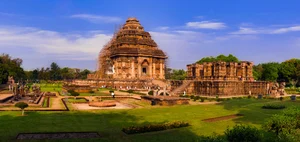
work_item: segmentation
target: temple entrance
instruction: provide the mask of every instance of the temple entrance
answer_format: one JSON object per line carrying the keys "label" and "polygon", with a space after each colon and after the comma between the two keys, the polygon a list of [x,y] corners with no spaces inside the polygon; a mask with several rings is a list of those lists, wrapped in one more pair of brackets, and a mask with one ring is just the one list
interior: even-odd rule
{"label": "temple entrance", "polygon": [[148,74],[147,70],[149,65],[149,63],[146,59],[142,62],[141,67],[142,65],[142,75],[147,75]]}
{"label": "temple entrance", "polygon": [[142,69],[142,73],[145,74],[147,74],[147,70],[146,67],[143,67]]}

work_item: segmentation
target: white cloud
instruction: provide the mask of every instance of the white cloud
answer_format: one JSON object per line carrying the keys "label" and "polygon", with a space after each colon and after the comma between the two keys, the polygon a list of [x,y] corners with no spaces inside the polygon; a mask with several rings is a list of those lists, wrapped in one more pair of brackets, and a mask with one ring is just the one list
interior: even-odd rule
{"label": "white cloud", "polygon": [[240,27],[239,30],[239,31],[229,33],[232,34],[258,34],[259,32],[258,31],[251,28]]}
{"label": "white cloud", "polygon": [[114,23],[122,21],[120,20],[122,19],[118,17],[104,16],[98,15],[82,14],[77,14],[69,16],[72,18],[76,18],[89,21],[89,22],[98,24],[99,23]]}
{"label": "white cloud", "polygon": [[186,27],[190,28],[199,29],[221,29],[226,28],[226,27],[225,23],[219,22],[218,22],[203,21],[199,22],[190,22],[186,23]]}
{"label": "white cloud", "polygon": [[171,27],[165,26],[160,26],[162,27],[158,27],[157,30],[167,30]]}
{"label": "white cloud", "polygon": [[300,31],[300,26],[291,26],[293,27],[281,28],[277,29],[271,32],[274,34],[278,34],[290,32]]}
{"label": "white cloud", "polygon": [[110,39],[111,35],[104,34],[98,33],[90,33],[89,36],[85,36],[78,34],[75,35],[66,33],[61,33],[53,31],[48,31],[34,28],[26,27],[4,27],[0,27],[0,49],[5,51],[16,47],[20,48],[20,51],[14,51],[20,55],[24,51],[33,51],[43,55],[47,55],[51,54],[55,55],[58,59],[81,60],[92,60],[96,58],[103,45],[107,43]]}

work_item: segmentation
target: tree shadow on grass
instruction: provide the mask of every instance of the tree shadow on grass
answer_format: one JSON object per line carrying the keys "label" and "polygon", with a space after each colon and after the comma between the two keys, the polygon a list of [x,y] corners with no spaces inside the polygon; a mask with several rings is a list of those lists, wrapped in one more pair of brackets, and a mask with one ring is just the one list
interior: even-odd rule
{"label": "tree shadow on grass", "polygon": [[245,116],[234,119],[232,120],[236,123],[250,124],[261,125],[265,123],[265,121],[273,115],[281,112],[282,110],[262,109],[261,107],[265,104],[272,103],[279,104],[283,104],[287,106],[287,107],[295,105],[300,107],[300,102],[283,101],[268,99],[249,99],[246,98],[242,99],[234,99],[229,101],[225,101],[217,105],[222,105],[224,109],[229,110],[233,110],[238,112],[238,114],[242,114]]}
{"label": "tree shadow on grass", "polygon": [[[110,111],[98,112],[100,111],[92,112],[83,111],[71,112],[25,112],[26,116],[20,116],[20,112],[15,111],[13,112],[4,112],[0,116],[0,141],[17,141],[16,136],[20,133],[32,133],[55,132],[98,132],[102,138],[86,139],[65,139],[41,140],[44,141],[81,141],[123,141],[170,141],[196,141],[202,137],[197,135],[190,131],[189,127],[156,132],[145,133],[141,134],[128,135],[122,132],[122,128],[132,126],[151,124],[156,124],[152,122],[144,121],[140,123],[139,120],[143,120],[143,118],[132,115],[130,115],[125,111]],[[32,141],[42,141],[40,140],[29,140]],[[158,123],[164,123],[163,121]]]}

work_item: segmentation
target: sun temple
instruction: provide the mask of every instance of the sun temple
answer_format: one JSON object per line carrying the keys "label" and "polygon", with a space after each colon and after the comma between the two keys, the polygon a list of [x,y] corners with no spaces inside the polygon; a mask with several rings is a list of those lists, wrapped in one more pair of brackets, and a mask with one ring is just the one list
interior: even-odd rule
{"label": "sun temple", "polygon": [[[184,93],[197,95],[210,96],[230,96],[258,94],[268,94],[273,85],[268,82],[262,81],[255,81],[252,73],[253,62],[246,61],[232,62],[217,61],[213,62],[195,63],[187,65],[187,78],[184,80],[166,80],[165,77],[166,62],[167,58],[166,54],[162,51],[151,37],[150,33],[145,31],[144,28],[136,18],[128,18],[123,26],[117,31],[115,33],[112,38],[101,50],[98,57],[97,70],[94,74],[88,74],[88,80],[77,81],[78,84],[82,83],[94,86],[103,86],[124,89],[148,89],[158,87],[164,90],[164,94],[168,93],[169,95],[176,96]],[[161,94],[161,92],[157,92],[157,94]]]}
{"label": "sun temple", "polygon": [[89,75],[88,78],[91,79],[103,78],[118,79],[165,79],[165,61],[167,58],[166,54],[160,49],[158,47],[154,40],[152,39],[150,34],[144,30],[144,28],[139,22],[136,18],[128,18],[125,24],[121,27],[119,31],[115,33],[111,41],[103,47],[103,48],[100,52],[98,60],[98,71],[94,74]]}

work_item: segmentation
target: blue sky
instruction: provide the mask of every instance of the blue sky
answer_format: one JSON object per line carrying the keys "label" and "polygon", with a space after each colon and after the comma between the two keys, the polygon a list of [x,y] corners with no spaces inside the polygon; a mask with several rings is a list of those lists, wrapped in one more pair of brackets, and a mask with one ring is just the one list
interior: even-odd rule
{"label": "blue sky", "polygon": [[0,49],[1,53],[7,53],[14,57],[18,57],[23,59],[23,66],[26,70],[49,66],[52,61],[57,62],[61,67],[65,66],[95,70],[96,66],[96,58],[103,45],[108,42],[117,27],[123,24],[128,17],[135,17],[139,19],[146,31],[149,31],[153,38],[158,44],[160,48],[166,52],[169,57],[169,66],[172,68],[180,68],[185,69],[187,65],[207,56],[215,56],[221,54],[233,54],[242,60],[247,60],[252,61],[256,64],[264,62],[280,62],[292,58],[300,58],[300,18],[299,1],[259,0],[239,1],[209,0],[187,0],[183,1],[169,0],[152,0],[148,1],[134,0],[79,0],[75,1],[61,0],[1,0],[0,5]]}

